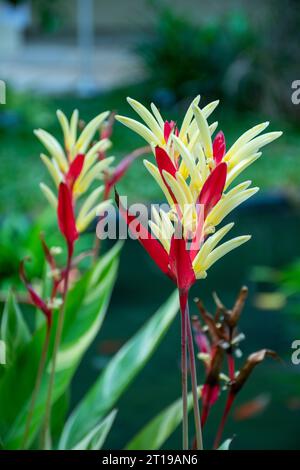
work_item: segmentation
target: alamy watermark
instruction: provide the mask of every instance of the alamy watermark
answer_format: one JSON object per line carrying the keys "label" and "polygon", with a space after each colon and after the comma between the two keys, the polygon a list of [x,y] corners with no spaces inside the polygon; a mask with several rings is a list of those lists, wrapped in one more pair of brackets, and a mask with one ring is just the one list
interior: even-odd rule
{"label": "alamy watermark", "polygon": [[6,104],[6,83],[2,80],[0,80],[0,104]]}
{"label": "alamy watermark", "polygon": [[116,208],[113,204],[109,204],[102,213],[98,213],[99,220],[97,225],[96,232],[97,237],[102,240],[108,239],[113,240],[120,239],[124,240],[128,238],[144,240],[151,239],[158,239],[162,242],[166,241],[170,242],[171,238],[180,239],[184,238],[186,242],[186,248],[189,250],[199,250],[207,228],[204,223],[204,212],[205,208],[203,204],[187,204],[179,205],[175,203],[171,210],[168,204],[153,204],[151,207],[151,217],[149,217],[149,208],[147,205],[140,203],[133,204],[128,208],[126,195],[120,198],[120,218],[117,217],[118,212]]}
{"label": "alamy watermark", "polygon": [[0,365],[5,365],[6,363],[6,345],[4,341],[0,340]]}
{"label": "alamy watermark", "polygon": [[291,360],[294,365],[299,365],[300,363],[300,340],[294,340],[291,346],[292,349],[294,350],[291,357]]}
{"label": "alamy watermark", "polygon": [[294,80],[291,85],[292,90],[295,90],[292,92],[291,99],[292,103],[295,105],[299,105],[300,103],[300,80]]}

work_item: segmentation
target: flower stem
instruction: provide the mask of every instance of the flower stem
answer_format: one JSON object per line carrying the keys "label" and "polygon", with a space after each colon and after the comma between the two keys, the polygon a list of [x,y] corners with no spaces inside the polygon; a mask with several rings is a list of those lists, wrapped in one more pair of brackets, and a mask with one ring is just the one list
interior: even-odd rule
{"label": "flower stem", "polygon": [[214,444],[214,449],[216,449],[219,447],[223,432],[228,415],[235,397],[234,394],[233,394],[229,392],[229,393],[222,418],[218,429]]}
{"label": "flower stem", "polygon": [[187,315],[186,308],[188,293],[183,293],[179,293],[181,312],[181,359],[182,381],[182,398],[183,412],[182,427],[183,433],[182,437],[183,441],[183,450],[188,450],[189,446],[188,433],[188,417],[187,394]]}
{"label": "flower stem", "polygon": [[26,447],[30,432],[30,428],[35,408],[37,398],[40,388],[43,374],[46,362],[50,336],[50,324],[47,324],[47,328],[42,351],[38,367],[37,375],[33,392],[30,404],[25,426],[25,430],[22,443],[22,449],[26,449]]}
{"label": "flower stem", "polygon": [[63,300],[62,305],[59,311],[59,315],[54,343],[54,346],[52,360],[52,365],[50,375],[46,404],[45,412],[45,416],[43,426],[41,434],[41,448],[46,450],[47,444],[47,433],[51,423],[52,394],[54,385],[57,357],[60,345],[64,322],[65,310],[66,298],[68,290],[69,278],[70,271],[71,265],[72,254],[73,250],[69,246],[68,253],[68,257],[66,269],[65,274],[65,278],[63,296]]}
{"label": "flower stem", "polygon": [[195,422],[196,436],[197,450],[203,450],[203,442],[201,424],[201,420],[199,406],[197,379],[196,366],[193,339],[189,314],[189,307],[187,302],[186,306],[187,328],[188,347],[189,351],[190,363],[191,374],[192,388],[193,398],[194,416]]}

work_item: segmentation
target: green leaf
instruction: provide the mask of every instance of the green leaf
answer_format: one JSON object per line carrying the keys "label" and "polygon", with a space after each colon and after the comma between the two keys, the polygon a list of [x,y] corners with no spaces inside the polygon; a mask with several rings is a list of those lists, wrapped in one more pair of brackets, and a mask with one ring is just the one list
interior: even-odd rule
{"label": "green leaf", "polygon": [[20,309],[15,299],[14,295],[10,290],[8,297],[4,310],[1,323],[1,340],[5,342],[6,348],[6,362],[10,367],[12,363],[16,354],[21,351],[24,346],[29,342],[30,338],[30,334],[27,326],[24,320]]}
{"label": "green leaf", "polygon": [[178,311],[178,295],[175,291],[168,300],[155,314],[119,351],[111,360],[99,378],[87,394],[77,406],[69,418],[64,429],[60,443],[59,448],[63,449],[67,449],[71,448],[96,426],[96,425],[114,405],[119,398],[149,359],[156,348],[167,331]]}
{"label": "green leaf", "polygon": [[101,449],[112,426],[114,422],[117,412],[117,410],[113,410],[104,420],[88,433],[88,435],[81,440],[76,446],[74,446],[72,450],[99,450]]}
{"label": "green leaf", "polygon": [[226,440],[220,445],[220,447],[216,450],[229,450],[230,446],[231,443],[233,439],[231,438]]}
{"label": "green leaf", "polygon": [[[158,450],[172,434],[182,421],[182,398],[180,398],[160,413],[145,426],[125,447],[126,450]],[[191,410],[193,403],[192,394],[189,394],[188,399],[188,409]]]}
{"label": "green leaf", "polygon": [[[121,245],[117,244],[112,250],[98,261],[95,267],[80,279],[69,293],[66,308],[66,321],[63,332],[62,342],[57,359],[57,365],[52,403],[54,404],[67,390],[79,364],[84,354],[97,334],[103,322],[116,277],[118,266],[119,253]],[[35,380],[37,365],[45,332],[43,328],[37,332],[23,354],[9,370],[8,376],[4,382],[0,382],[0,400],[5,399],[5,403],[12,394],[15,399],[10,407],[0,409],[0,430],[4,438],[4,444],[6,449],[16,449],[20,447],[24,430],[29,403]],[[47,392],[47,386],[51,367],[49,363],[46,369],[37,401],[31,427],[29,443],[33,440],[39,428],[43,418]],[[94,298],[90,298],[90,289],[97,290],[98,295]],[[12,392],[15,388],[15,383],[19,383],[17,393]],[[95,276],[95,272],[102,272],[99,276]],[[52,336],[56,333],[54,326]],[[100,268],[103,263],[105,268]]]}

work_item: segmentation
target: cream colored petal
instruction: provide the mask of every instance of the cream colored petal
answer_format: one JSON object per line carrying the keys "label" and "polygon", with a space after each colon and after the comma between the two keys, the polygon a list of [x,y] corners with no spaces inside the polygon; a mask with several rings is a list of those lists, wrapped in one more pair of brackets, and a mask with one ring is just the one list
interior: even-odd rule
{"label": "cream colored petal", "polygon": [[274,140],[278,138],[282,135],[282,132],[272,132],[259,136],[252,140],[248,143],[243,146],[236,152],[231,154],[229,161],[230,165],[234,165],[256,152],[261,148],[266,145],[270,143]]}
{"label": "cream colored petal", "polygon": [[158,123],[162,130],[163,128],[164,130],[164,121],[158,109],[154,103],[151,103],[151,108],[152,112],[156,119]]}
{"label": "cream colored petal", "polygon": [[56,197],[53,192],[46,184],[42,183],[40,183],[40,188],[46,198],[52,207],[56,210],[58,202]]}
{"label": "cream colored petal", "polygon": [[[205,181],[207,178],[209,174],[209,168],[201,145],[197,143],[195,151],[198,157],[197,167],[198,173],[199,175],[200,173],[201,183]],[[200,187],[197,189],[200,189],[201,185]]]}
{"label": "cream colored petal", "polygon": [[225,188],[225,191],[230,185],[240,174],[243,171],[249,166],[253,163],[259,158],[260,158],[262,154],[263,153],[259,152],[245,159],[236,165],[231,169],[228,171],[227,176]]}
{"label": "cream colored petal", "polygon": [[[107,150],[112,146],[111,141],[107,139],[103,139],[95,144],[87,153],[85,157],[83,171],[82,169],[82,174],[85,174],[89,168],[93,166],[94,164],[98,159],[98,153],[100,152],[104,152]],[[108,166],[111,164],[114,159],[113,157],[113,160],[109,160]],[[107,157],[110,158],[112,157]]]}
{"label": "cream colored petal", "polygon": [[189,151],[188,149],[179,138],[174,135],[172,137],[174,144],[175,149],[179,152],[185,164],[189,171],[190,176],[193,183],[194,184],[196,185],[201,183],[201,179],[194,159],[192,155]]}
{"label": "cream colored petal", "polygon": [[160,140],[157,137],[157,136],[144,125],[133,119],[118,115],[114,118],[138,134],[150,144],[159,145],[161,144]]}
{"label": "cream colored petal", "polygon": [[206,224],[215,226],[221,223],[224,218],[232,211],[241,204],[258,192],[259,188],[255,187],[256,188],[251,188],[238,193],[231,197],[229,194],[220,200],[214,207],[208,215],[206,220]]}
{"label": "cream colored petal", "polygon": [[87,198],[81,207],[80,212],[79,210],[78,218],[79,220],[83,219],[96,203],[100,196],[103,192],[104,186],[99,186],[101,187],[96,188]]}
{"label": "cream colored petal", "polygon": [[183,120],[179,135],[179,137],[181,140],[185,140],[186,132],[187,134],[190,125],[193,118],[194,113],[193,111],[193,107],[198,105],[200,101],[200,95],[198,95],[192,102],[189,107],[187,111]]}
{"label": "cream colored petal", "polygon": [[219,104],[221,102],[218,100],[216,100],[208,104],[203,108],[202,107],[202,112],[205,118],[208,119],[208,117],[212,114]]}
{"label": "cream colored petal", "polygon": [[109,158],[102,160],[94,165],[90,170],[85,173],[83,177],[79,177],[79,178],[76,182],[74,188],[74,194],[77,196],[82,194],[87,191],[87,190],[93,182],[95,179],[99,179],[99,178],[108,167],[109,167],[110,163],[114,157],[109,157]]}
{"label": "cream colored petal", "polygon": [[156,135],[159,140],[163,145],[164,142],[164,136],[163,132],[161,128],[154,117],[153,116],[147,109],[147,108],[137,101],[133,99],[128,97],[127,100],[130,105],[143,120],[153,133],[155,135]]}
{"label": "cream colored petal", "polygon": [[60,185],[59,184],[62,180],[62,175],[54,164],[52,160],[48,158],[45,154],[41,154],[40,157],[43,162],[47,168],[56,186]]}
{"label": "cream colored petal", "polygon": [[224,157],[224,161],[228,161],[233,153],[239,150],[242,146],[246,144],[262,132],[269,126],[269,121],[262,123],[255,126],[249,130],[245,132],[242,136],[241,135],[228,151]]}
{"label": "cream colored petal", "polygon": [[218,247],[216,248],[210,253],[205,261],[204,269],[205,271],[211,267],[212,265],[222,257],[234,249],[238,247],[249,240],[251,238],[250,234],[245,236],[240,236],[232,239],[224,243]]}
{"label": "cream colored petal", "polygon": [[193,267],[195,272],[199,272],[204,269],[206,259],[211,252],[226,235],[230,231],[234,225],[234,223],[229,223],[216,232],[215,234],[210,236],[204,243],[193,262]]}
{"label": "cream colored petal", "polygon": [[194,114],[198,127],[200,133],[201,139],[206,157],[208,158],[212,158],[213,157],[213,153],[211,136],[209,126],[207,121],[202,111],[199,107],[195,106],[193,107],[194,113]]}
{"label": "cream colored petal", "polygon": [[57,117],[59,121],[63,131],[65,147],[67,151],[70,149],[71,142],[70,135],[70,129],[68,120],[65,115],[61,110],[57,110]]}
{"label": "cream colored petal", "polygon": [[157,183],[162,190],[170,206],[173,206],[174,204],[170,195],[162,179],[159,171],[157,167],[150,162],[146,160],[143,160],[145,166]]}
{"label": "cream colored petal", "polygon": [[78,217],[76,221],[76,225],[78,232],[82,232],[88,228],[88,227],[95,218],[106,210],[106,209],[112,202],[111,200],[107,200],[102,202],[92,209],[86,214],[82,217],[80,218]]}
{"label": "cream colored petal", "polygon": [[76,109],[75,109],[72,114],[70,122],[70,147],[76,146],[75,145],[77,138],[78,123],[79,117],[79,111]]}
{"label": "cream colored petal", "polygon": [[210,126],[209,124],[209,128],[211,136],[213,135],[218,126],[218,121],[213,122]]}
{"label": "cream colored petal", "polygon": [[163,225],[163,229],[166,234],[166,238],[171,239],[174,232],[174,228],[168,214],[165,211],[161,210],[160,209],[160,214]]}
{"label": "cream colored petal", "polygon": [[64,172],[66,172],[68,168],[68,162],[66,158],[65,154],[60,144],[59,143],[51,134],[44,130],[40,129],[34,131],[34,133],[43,144],[49,152],[52,157],[56,160],[59,166],[62,170]]}
{"label": "cream colored petal", "polygon": [[94,136],[95,132],[99,129],[104,120],[110,115],[109,111],[105,111],[107,112],[103,112],[97,116],[91,121],[87,124],[83,130],[76,143],[76,151],[79,153],[85,153]]}
{"label": "cream colored petal", "polygon": [[170,240],[168,240],[162,232],[159,226],[156,225],[153,221],[149,221],[149,226],[153,234],[156,238],[158,240],[159,240],[167,252],[171,251],[170,250]]}
{"label": "cream colored petal", "polygon": [[188,204],[188,202],[185,194],[183,190],[178,182],[171,174],[164,170],[163,171],[163,175],[167,183],[171,189],[179,205],[183,208],[185,204]]}

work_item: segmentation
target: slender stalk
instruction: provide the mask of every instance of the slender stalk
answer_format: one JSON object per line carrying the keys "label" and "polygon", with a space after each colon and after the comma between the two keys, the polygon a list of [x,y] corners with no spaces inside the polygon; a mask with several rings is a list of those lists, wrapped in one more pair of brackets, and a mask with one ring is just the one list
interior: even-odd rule
{"label": "slender stalk", "polygon": [[66,298],[68,290],[69,281],[69,277],[71,265],[72,253],[74,251],[69,248],[68,251],[68,257],[66,270],[65,275],[64,289],[63,294],[63,300],[62,305],[59,311],[59,315],[56,332],[52,359],[52,364],[48,388],[46,404],[44,421],[41,434],[41,448],[46,450],[47,433],[51,423],[52,394],[54,385],[57,357],[60,345],[64,322],[65,310]]}
{"label": "slender stalk", "polygon": [[100,253],[101,245],[101,241],[99,237],[98,239],[97,233],[96,233],[94,245],[93,250],[93,254],[92,261],[94,265],[98,259]]}
{"label": "slender stalk", "polygon": [[192,387],[193,398],[194,416],[195,422],[196,436],[197,450],[203,450],[203,442],[201,424],[201,419],[200,414],[198,393],[197,378],[195,357],[191,324],[189,314],[189,308],[188,301],[186,306],[187,328],[187,333],[190,362],[191,375]]}
{"label": "slender stalk", "polygon": [[222,418],[218,429],[214,444],[214,449],[216,449],[219,447],[223,432],[228,415],[235,397],[232,393],[229,392],[229,393]]}
{"label": "slender stalk", "polygon": [[22,449],[26,449],[27,442],[29,437],[30,429],[31,424],[35,408],[37,398],[40,388],[43,374],[46,362],[48,349],[49,345],[50,333],[51,329],[49,324],[47,324],[46,336],[44,341],[40,359],[34,388],[30,404],[25,426],[25,430],[22,443]]}
{"label": "slender stalk", "polygon": [[187,298],[188,294],[179,292],[180,299],[181,315],[181,359],[182,381],[182,396],[183,414],[182,427],[183,433],[182,437],[183,441],[183,450],[188,450],[189,446],[188,431],[188,417],[187,394],[187,314],[186,310]]}

